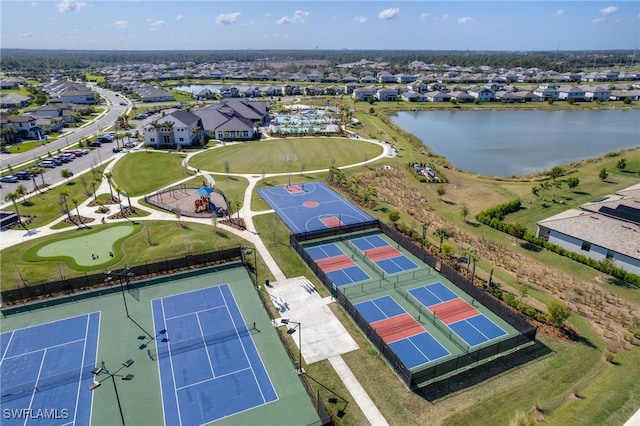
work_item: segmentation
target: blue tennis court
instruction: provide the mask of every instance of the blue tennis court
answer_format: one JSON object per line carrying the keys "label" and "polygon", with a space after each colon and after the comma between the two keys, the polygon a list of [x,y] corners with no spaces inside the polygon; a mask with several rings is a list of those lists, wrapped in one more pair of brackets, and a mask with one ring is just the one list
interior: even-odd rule
{"label": "blue tennis court", "polygon": [[315,182],[257,190],[260,195],[287,225],[294,234],[323,229],[372,221],[373,218],[321,183]]}
{"label": "blue tennis court", "polygon": [[482,313],[473,317],[462,320],[448,325],[452,330],[472,347],[506,335],[508,333],[500,327]]}
{"label": "blue tennis court", "polygon": [[[467,305],[468,317],[451,322],[444,320],[445,325],[471,347],[475,346],[506,335],[508,333],[485,315],[466,303],[457,295],[442,283],[440,282],[412,289],[408,291],[411,295],[423,305],[432,310],[436,307],[460,299],[459,305]],[[465,310],[458,310],[459,314],[464,316]]]}
{"label": "blue tennis court", "polygon": [[[325,273],[336,286],[341,286],[367,280],[369,280],[370,276],[354,263],[352,266],[346,268],[329,271],[325,271]],[[337,245],[331,243],[323,245],[309,247],[305,247],[305,250],[315,262],[317,261],[334,257],[346,255]]]}
{"label": "blue tennis court", "polygon": [[423,306],[428,307],[458,298],[460,297],[442,283],[439,282],[431,284],[425,286],[412,289],[407,292],[411,293]]}
{"label": "blue tennis court", "polygon": [[152,300],[153,319],[156,335],[165,335],[156,341],[164,412],[165,425],[201,425],[276,401],[278,397],[260,356],[253,341],[250,328],[246,325],[228,283],[208,288]]}
{"label": "blue tennis court", "polygon": [[0,365],[2,420],[3,425],[49,424],[56,425],[86,425],[90,423],[92,393],[87,387],[93,382],[94,376],[90,371],[96,367],[97,346],[100,321],[100,312],[88,314],[69,318],[0,334],[0,348],[1,354]]}
{"label": "blue tennis court", "polygon": [[[425,329],[423,332],[389,343],[389,346],[407,368],[414,368],[447,356],[451,353],[441,344]],[[370,324],[375,322],[401,315],[406,313],[405,309],[396,302],[392,297],[387,295],[382,297],[358,303],[354,305],[357,310]]]}
{"label": "blue tennis court", "polygon": [[[369,258],[387,274],[393,274],[418,268],[418,265],[412,261],[378,235],[373,235],[349,240],[349,242]],[[388,254],[382,256],[387,258],[380,259],[372,252],[377,252],[386,251]]]}

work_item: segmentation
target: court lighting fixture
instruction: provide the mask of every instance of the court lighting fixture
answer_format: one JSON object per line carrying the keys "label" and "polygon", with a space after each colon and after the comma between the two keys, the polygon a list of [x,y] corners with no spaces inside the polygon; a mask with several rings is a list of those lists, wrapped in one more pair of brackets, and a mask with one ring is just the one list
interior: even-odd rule
{"label": "court lighting fixture", "polygon": [[123,362],[121,367],[112,373],[106,368],[104,361],[102,361],[101,366],[94,368],[91,372],[96,378],[101,375],[107,376],[99,380],[94,380],[87,388],[92,391],[101,386],[102,382],[106,380],[110,377],[112,380],[121,419],[122,425],[125,426],[125,421],[119,396],[115,377],[119,377],[125,381],[130,381],[134,378],[133,374],[120,375],[120,371],[131,366],[136,361],[129,359]]}
{"label": "court lighting fixture", "polygon": [[280,322],[283,324],[288,325],[292,323],[296,325],[293,327],[288,327],[287,334],[292,335],[298,330],[298,363],[297,372],[299,376],[306,374],[302,366],[301,343],[301,323],[286,318],[282,318]]}
{"label": "court lighting fixture", "polygon": [[[108,276],[104,280],[104,282],[108,282],[112,281],[114,276],[124,278],[128,290],[130,284],[130,280],[129,282],[130,277],[135,275],[130,268],[125,265],[125,268],[120,272],[108,271],[104,274]],[[120,280],[120,286],[122,294],[125,310],[127,318],[131,318],[129,314],[122,280]]]}

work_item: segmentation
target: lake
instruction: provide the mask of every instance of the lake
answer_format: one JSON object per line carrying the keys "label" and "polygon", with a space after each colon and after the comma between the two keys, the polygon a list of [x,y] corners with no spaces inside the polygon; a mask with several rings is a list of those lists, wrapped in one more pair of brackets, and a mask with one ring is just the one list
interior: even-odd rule
{"label": "lake", "polygon": [[554,166],[600,156],[607,153],[640,146],[640,109],[630,110],[569,111],[506,111],[502,110],[484,111],[405,111],[391,115],[391,120],[401,128],[413,134],[434,152],[447,158],[455,168],[469,172],[494,176],[525,175],[550,169]]}

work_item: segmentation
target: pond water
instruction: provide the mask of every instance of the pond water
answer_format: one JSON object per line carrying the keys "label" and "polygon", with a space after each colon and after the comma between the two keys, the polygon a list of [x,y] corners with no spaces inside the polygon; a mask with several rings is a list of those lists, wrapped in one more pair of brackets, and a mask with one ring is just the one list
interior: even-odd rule
{"label": "pond water", "polygon": [[465,171],[494,176],[524,175],[539,171],[549,170],[554,166],[600,156],[607,153],[640,146],[640,109],[630,110],[571,111],[411,111],[399,112],[391,116],[392,121],[405,130],[413,134],[434,152],[447,158],[454,167]]}

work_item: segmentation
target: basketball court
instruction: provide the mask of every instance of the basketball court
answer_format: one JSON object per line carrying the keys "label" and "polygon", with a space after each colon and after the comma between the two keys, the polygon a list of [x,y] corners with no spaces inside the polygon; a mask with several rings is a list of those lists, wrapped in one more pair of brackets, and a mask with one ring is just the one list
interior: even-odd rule
{"label": "basketball court", "polygon": [[258,190],[259,194],[284,222],[294,234],[368,222],[375,220],[363,211],[352,204],[320,182],[311,182],[313,183],[295,184]]}

